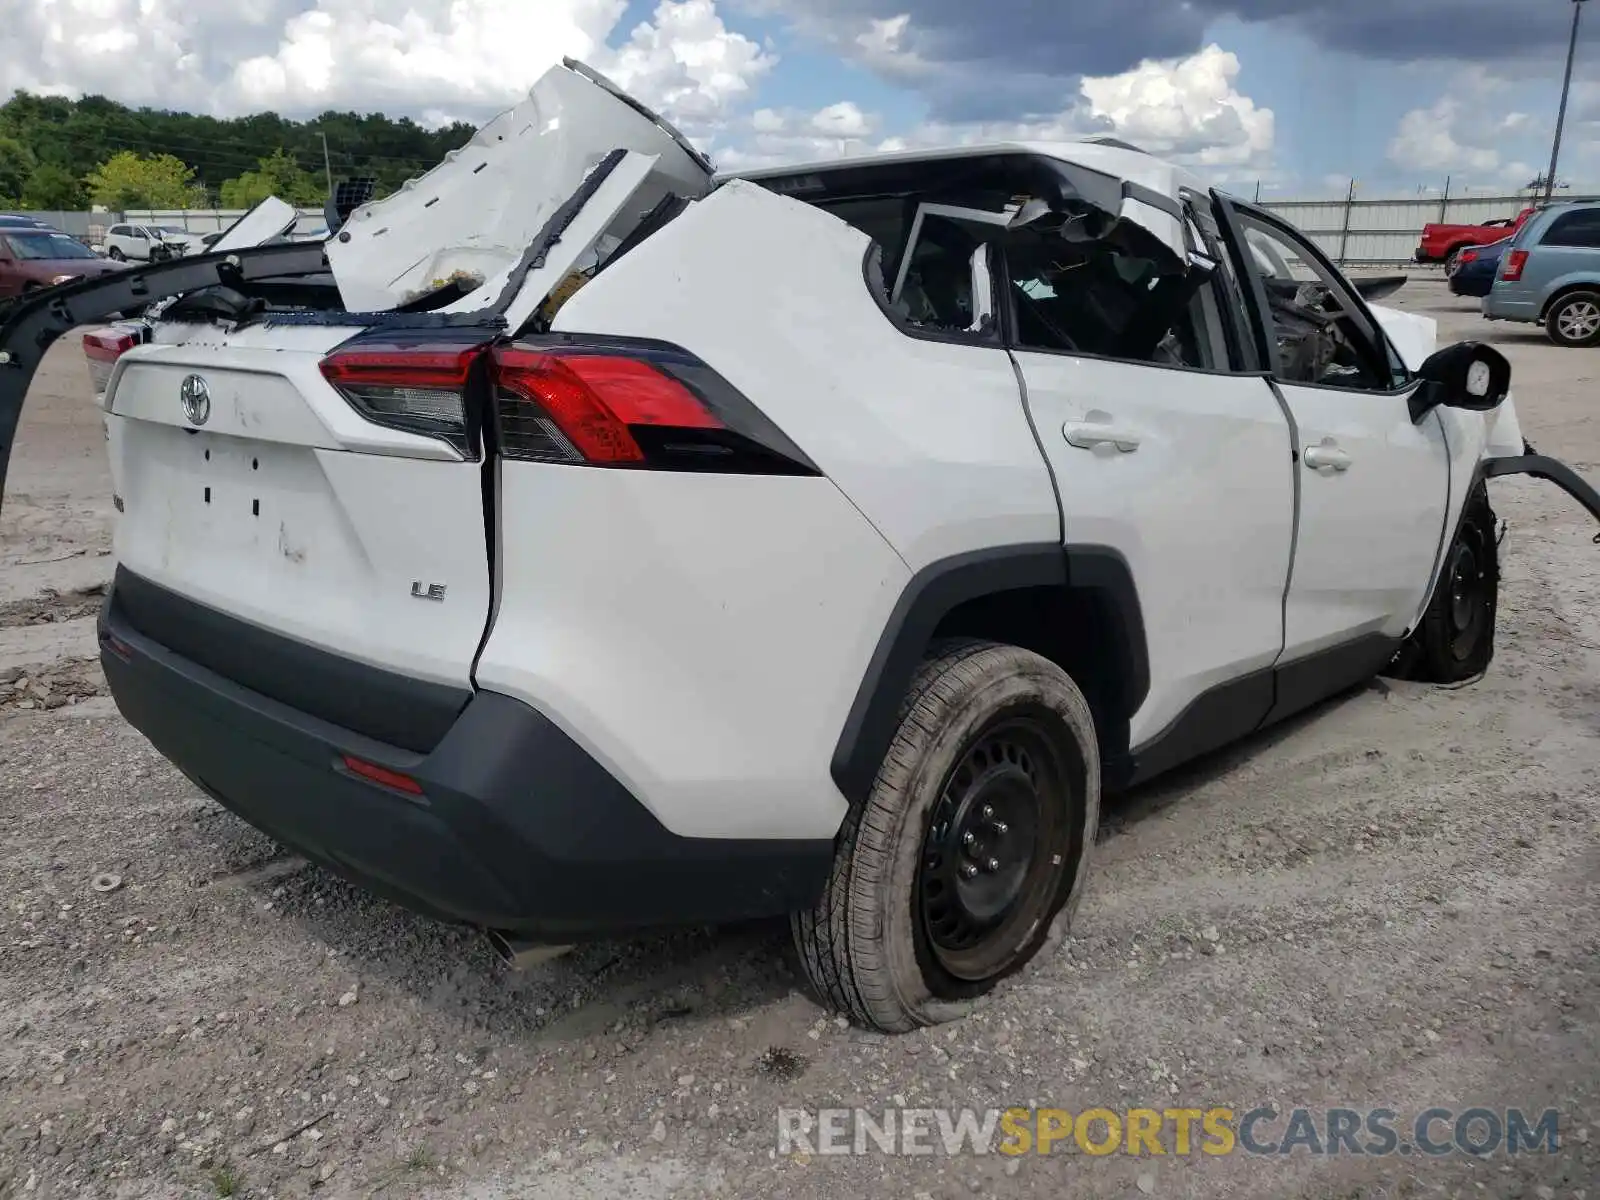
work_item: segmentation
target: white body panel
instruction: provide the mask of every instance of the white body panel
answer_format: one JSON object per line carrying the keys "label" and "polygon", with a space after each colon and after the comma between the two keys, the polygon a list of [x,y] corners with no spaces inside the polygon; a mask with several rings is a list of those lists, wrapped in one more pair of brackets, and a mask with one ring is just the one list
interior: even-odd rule
{"label": "white body panel", "polygon": [[1415,372],[1437,348],[1437,321],[1428,316],[1369,303],[1368,307],[1394,345],[1408,369]]}
{"label": "white body panel", "polygon": [[[1140,598],[1150,661],[1150,693],[1130,724],[1135,747],[1162,731],[1204,692],[1233,678],[1273,665],[1283,647],[1283,601],[1294,529],[1294,481],[1287,421],[1269,386],[1259,377],[1144,368],[1096,359],[1024,351],[1017,353],[1033,414],[1060,489],[1068,544],[1113,547],[1127,560]],[[1134,450],[1078,448],[1066,440],[1073,431],[1127,435],[1138,442]]]}
{"label": "white body panel", "polygon": [[[556,65],[536,82],[525,100],[484,125],[468,145],[448,154],[442,164],[385,198],[356,208],[328,246],[328,257],[345,304],[352,311],[386,310],[435,289],[459,271],[490,281],[520,260],[545,224],[607,153],[620,148],[654,157],[658,189],[629,214],[635,221],[666,191],[699,196],[709,184],[710,172],[668,126],[645,115],[576,70]],[[496,298],[487,285],[470,307],[476,308]]]}
{"label": "white body panel", "polygon": [[826,479],[608,470],[508,461],[501,466],[502,558],[498,614],[477,670],[478,685],[523,699],[555,721],[627,786],[669,830],[680,835],[735,838],[828,838],[836,832],[846,806],[829,772],[831,756],[876,641],[910,576],[904,565],[855,508]]}
{"label": "white body panel", "polygon": [[[1445,529],[1451,470],[1443,431],[1436,413],[1413,425],[1405,396],[1333,388],[1279,384],[1296,427],[1301,485],[1299,528],[1285,617],[1285,661],[1368,634],[1403,635],[1423,603]],[[1313,465],[1327,455],[1345,456],[1346,469]]]}
{"label": "white body panel", "polygon": [[298,211],[292,206],[275,196],[269,196],[244,215],[207,249],[207,253],[239,250],[260,244],[288,233],[298,221]]}
{"label": "white body panel", "polygon": [[1051,483],[1024,412],[1012,363],[1002,349],[913,338],[900,331],[872,298],[862,276],[868,237],[820,211],[735,181],[700,202],[577,293],[559,312],[555,329],[660,338],[691,349],[755,402],[855,502],[914,571],[931,562],[971,550],[1058,541],[1061,521]]}

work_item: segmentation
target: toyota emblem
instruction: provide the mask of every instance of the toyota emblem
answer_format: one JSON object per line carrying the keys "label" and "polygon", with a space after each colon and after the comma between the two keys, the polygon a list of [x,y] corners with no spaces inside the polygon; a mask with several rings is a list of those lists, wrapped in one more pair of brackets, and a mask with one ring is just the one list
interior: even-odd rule
{"label": "toyota emblem", "polygon": [[204,425],[209,417],[211,409],[209,387],[202,377],[192,373],[184,379],[180,388],[180,400],[182,409],[189,422],[196,426]]}

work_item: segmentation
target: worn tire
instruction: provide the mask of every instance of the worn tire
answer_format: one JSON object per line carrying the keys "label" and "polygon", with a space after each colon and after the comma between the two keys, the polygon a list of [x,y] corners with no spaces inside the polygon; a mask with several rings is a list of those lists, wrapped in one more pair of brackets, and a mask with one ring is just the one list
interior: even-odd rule
{"label": "worn tire", "polygon": [[[1600,316],[1600,291],[1577,291],[1561,297],[1547,311],[1545,321],[1548,336],[1557,345],[1574,348],[1592,347],[1600,344],[1600,323],[1589,329],[1589,322]],[[1581,325],[1588,332],[1576,333],[1563,325],[1572,326],[1579,324],[1574,319],[1581,312],[1588,318]]]}
{"label": "worn tire", "polygon": [[1386,673],[1396,678],[1441,684],[1455,684],[1481,676],[1493,661],[1499,573],[1496,517],[1481,481],[1468,498],[1460,527],[1447,551],[1440,575],[1421,621],[1402,647]]}
{"label": "worn tire", "polygon": [[[1090,708],[1074,682],[1052,662],[1025,650],[989,642],[968,641],[936,646],[915,677],[901,708],[899,727],[865,804],[853,806],[840,831],[831,878],[816,908],[796,915],[791,924],[801,965],[821,1002],[864,1025],[885,1032],[901,1032],[961,1017],[982,996],[1061,936],[1081,896],[1098,822],[1100,791],[1099,755]],[[934,817],[953,844],[957,827],[950,798],[960,787],[968,809],[990,778],[1014,778],[1013,767],[1024,772],[1040,816],[1030,835],[1016,905],[982,944],[998,959],[992,971],[959,977],[946,968],[953,952],[936,945],[927,914],[959,900],[932,899],[925,908],[921,897],[943,891],[942,851],[929,849]],[[1014,729],[1027,729],[1038,760],[1002,741]],[[1019,832],[995,825],[999,839]]]}

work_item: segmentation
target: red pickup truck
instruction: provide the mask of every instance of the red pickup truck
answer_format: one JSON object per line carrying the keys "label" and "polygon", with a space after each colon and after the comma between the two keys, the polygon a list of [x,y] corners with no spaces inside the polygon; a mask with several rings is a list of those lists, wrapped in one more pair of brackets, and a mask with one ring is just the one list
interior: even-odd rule
{"label": "red pickup truck", "polygon": [[1471,246],[1491,244],[1514,235],[1537,209],[1528,207],[1514,218],[1496,219],[1477,225],[1431,223],[1424,226],[1419,246],[1415,253],[1415,258],[1418,263],[1445,262],[1458,251]]}

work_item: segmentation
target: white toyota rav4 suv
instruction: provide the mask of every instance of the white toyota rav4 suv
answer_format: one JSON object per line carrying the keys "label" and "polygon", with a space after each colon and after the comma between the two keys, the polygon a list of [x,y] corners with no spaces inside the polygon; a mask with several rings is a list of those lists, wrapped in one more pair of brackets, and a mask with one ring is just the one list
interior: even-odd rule
{"label": "white toyota rav4 suv", "polygon": [[947,1018],[1034,957],[1068,921],[1084,882],[1103,790],[1126,788],[1384,671],[1449,682],[1482,673],[1493,653],[1498,535],[1484,480],[1517,471],[1553,479],[1600,517],[1593,488],[1522,441],[1502,355],[1473,343],[1433,352],[1434,323],[1369,303],[1384,286],[1352,283],[1291,226],[1133,148],[1111,143],[994,146],[889,155],[722,179],[673,129],[580,64],[565,63],[432,173],[335,221],[327,244],[245,245],[52,290],[15,307],[0,334],[0,453],[43,347],[72,326],[147,303],[145,318],[84,336],[101,379],[116,495],[116,577],[102,616],[102,663],[120,711],[204,791],[289,847],[403,905],[487,930],[507,955],[669,924],[790,916],[804,967],[822,998],[867,1025],[896,1031]]}

